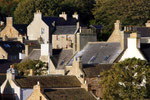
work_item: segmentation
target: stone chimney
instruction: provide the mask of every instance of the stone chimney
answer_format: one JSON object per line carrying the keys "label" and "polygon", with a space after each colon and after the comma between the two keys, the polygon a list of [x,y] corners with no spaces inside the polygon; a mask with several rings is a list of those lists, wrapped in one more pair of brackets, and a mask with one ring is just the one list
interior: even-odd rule
{"label": "stone chimney", "polygon": [[20,36],[16,39],[22,43],[24,42],[23,36],[22,35],[18,35]]}
{"label": "stone chimney", "polygon": [[13,26],[13,18],[11,17],[7,17],[6,20],[6,25],[9,26]]}
{"label": "stone chimney", "polygon": [[29,54],[29,45],[25,45],[25,56],[28,56]]}
{"label": "stone chimney", "polygon": [[42,12],[41,14],[40,10],[37,10],[34,14],[34,20],[37,20],[42,19]]}
{"label": "stone chimney", "polygon": [[41,93],[41,87],[39,82],[38,80],[37,85],[34,85],[33,87],[33,91],[36,95],[37,94]]}
{"label": "stone chimney", "polygon": [[127,47],[127,38],[128,38],[130,34],[124,31],[121,31],[120,36],[121,34],[121,42],[120,40],[121,46],[121,50],[125,50]]}
{"label": "stone chimney", "polygon": [[73,12],[75,13],[71,16],[74,18],[78,20],[79,18],[79,16],[77,12]]}
{"label": "stone chimney", "polygon": [[150,27],[150,20],[148,20],[146,24],[145,22],[146,27]]}
{"label": "stone chimney", "polygon": [[29,69],[29,76],[33,76],[34,74],[34,73],[33,69]]}
{"label": "stone chimney", "polygon": [[63,14],[59,14],[59,17],[64,18],[66,21],[67,19],[67,14],[64,12],[61,13]]}
{"label": "stone chimney", "polygon": [[114,30],[119,30],[120,32],[121,28],[121,25],[120,20],[116,20],[116,22],[114,24]]}

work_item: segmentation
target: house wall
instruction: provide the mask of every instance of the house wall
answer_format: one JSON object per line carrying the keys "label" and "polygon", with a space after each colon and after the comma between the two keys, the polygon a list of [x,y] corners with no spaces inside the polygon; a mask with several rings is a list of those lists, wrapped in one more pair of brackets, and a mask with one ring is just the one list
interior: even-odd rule
{"label": "house wall", "polygon": [[1,46],[0,49],[0,59],[8,59],[8,53],[6,52],[5,51]]}
{"label": "house wall", "polygon": [[54,49],[63,48],[72,48],[73,46],[75,35],[73,34],[59,34],[57,35],[52,35],[52,46]]}
{"label": "house wall", "polygon": [[13,21],[12,17],[7,17],[6,27],[1,31],[0,37],[4,38],[6,36],[9,38],[18,38],[19,37],[19,33],[13,26]]}
{"label": "house wall", "polygon": [[42,19],[42,14],[40,12],[36,12],[34,15],[34,18],[32,22],[28,25],[27,30],[27,35],[29,40],[37,40],[41,37],[44,43],[47,43],[49,40],[49,26],[45,24],[45,23]]}

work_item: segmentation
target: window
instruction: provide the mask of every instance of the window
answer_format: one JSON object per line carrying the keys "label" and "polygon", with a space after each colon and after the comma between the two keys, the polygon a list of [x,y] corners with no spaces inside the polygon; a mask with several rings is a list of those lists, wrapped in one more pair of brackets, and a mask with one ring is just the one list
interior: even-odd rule
{"label": "window", "polygon": [[93,63],[96,58],[94,55],[89,61],[89,63]]}
{"label": "window", "polygon": [[104,61],[107,61],[110,56],[111,55],[107,55],[104,59]]}
{"label": "window", "polygon": [[4,44],[4,46],[10,48],[10,45],[8,44]]}
{"label": "window", "polygon": [[44,34],[45,33],[45,29],[43,28],[41,28],[41,34]]}

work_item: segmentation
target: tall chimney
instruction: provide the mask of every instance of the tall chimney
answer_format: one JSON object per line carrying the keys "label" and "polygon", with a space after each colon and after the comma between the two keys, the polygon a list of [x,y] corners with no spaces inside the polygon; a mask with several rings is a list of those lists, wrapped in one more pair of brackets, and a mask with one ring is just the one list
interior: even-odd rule
{"label": "tall chimney", "polygon": [[37,10],[34,14],[34,20],[37,20],[42,19],[42,12],[41,14],[40,10]]}
{"label": "tall chimney", "polygon": [[150,27],[150,20],[148,20],[146,24],[145,22],[146,27]]}
{"label": "tall chimney", "polygon": [[12,17],[8,17],[7,16],[6,21],[7,26],[13,26],[13,18]]}
{"label": "tall chimney", "polygon": [[66,21],[67,19],[67,14],[65,12],[61,12],[63,13],[59,15],[59,17],[64,18]]}
{"label": "tall chimney", "polygon": [[120,20],[116,20],[116,23],[114,23],[114,28],[115,30],[119,30],[120,32],[121,28],[121,25]]}

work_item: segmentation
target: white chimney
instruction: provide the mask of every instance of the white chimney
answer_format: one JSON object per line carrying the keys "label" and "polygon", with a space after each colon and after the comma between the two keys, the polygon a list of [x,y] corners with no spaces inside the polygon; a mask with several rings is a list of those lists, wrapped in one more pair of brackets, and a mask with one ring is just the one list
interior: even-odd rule
{"label": "white chimney", "polygon": [[9,26],[13,26],[13,18],[11,17],[7,17],[6,20],[6,25]]}
{"label": "white chimney", "polygon": [[42,13],[39,11],[41,10],[37,10],[35,14],[34,12],[34,20],[37,20],[42,19]]}
{"label": "white chimney", "polygon": [[73,12],[75,13],[71,16],[74,18],[78,20],[79,18],[79,16],[77,12]]}
{"label": "white chimney", "polygon": [[67,14],[64,12],[61,13],[63,14],[59,14],[59,17],[64,18],[66,21],[67,19]]}
{"label": "white chimney", "polygon": [[122,57],[121,56],[121,61],[126,59],[129,58],[134,58],[132,57],[143,59],[141,60],[145,60],[144,56],[143,55],[140,50],[140,34],[134,33],[130,34],[130,37],[128,37],[127,42],[127,48],[124,53]]}
{"label": "white chimney", "polygon": [[150,27],[150,20],[148,20],[146,24],[145,22],[146,27]]}

